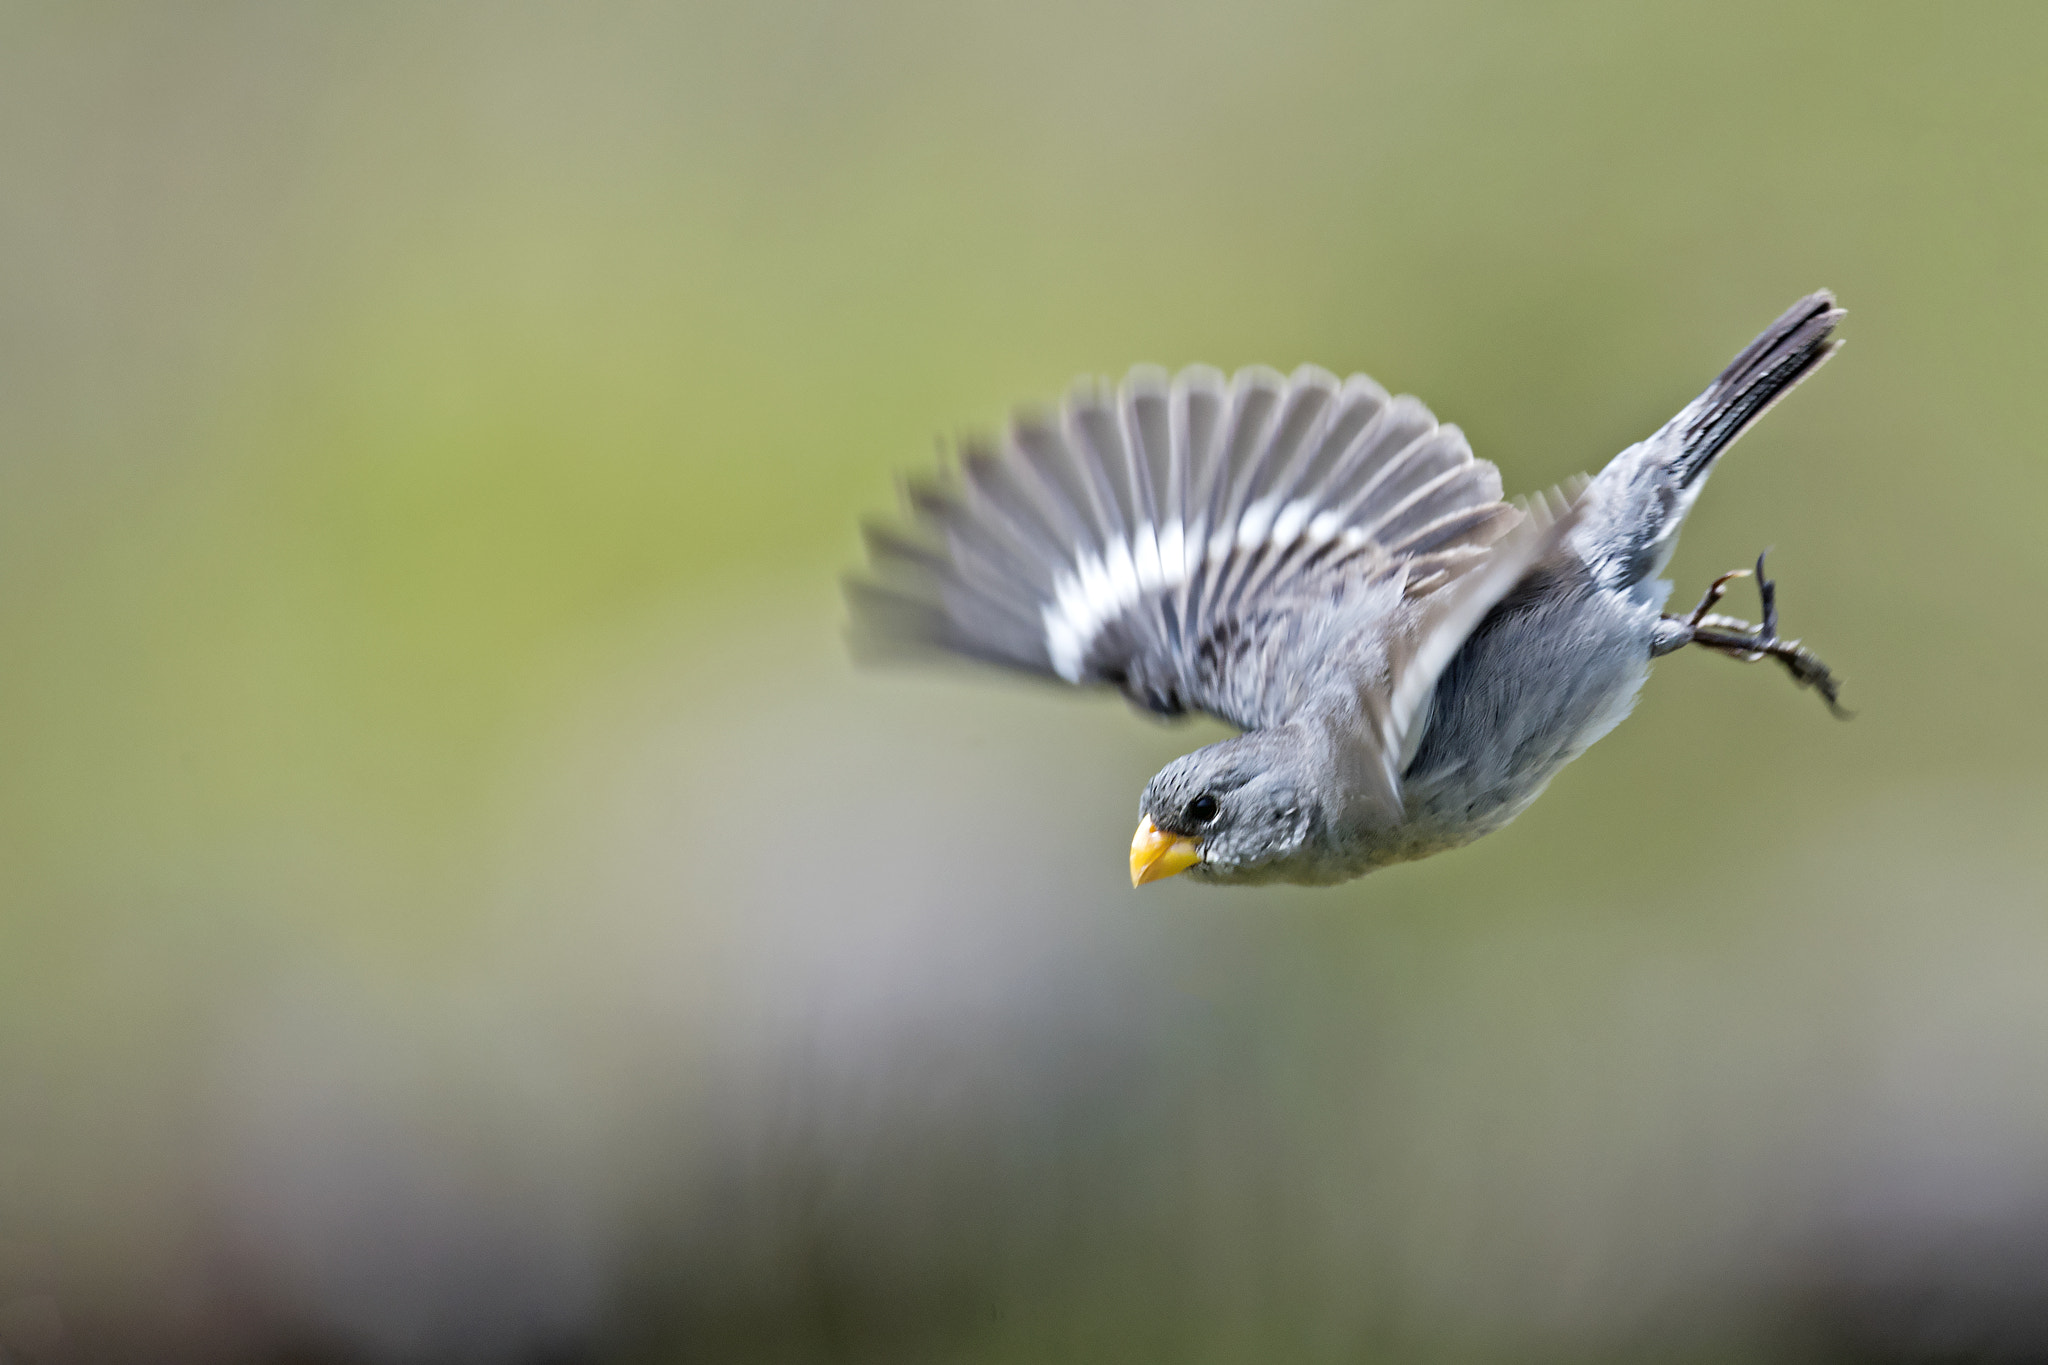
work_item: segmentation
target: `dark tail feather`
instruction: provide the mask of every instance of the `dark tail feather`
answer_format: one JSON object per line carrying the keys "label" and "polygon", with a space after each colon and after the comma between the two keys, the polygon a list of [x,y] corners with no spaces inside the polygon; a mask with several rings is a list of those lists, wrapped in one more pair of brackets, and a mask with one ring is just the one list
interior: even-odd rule
{"label": "dark tail feather", "polygon": [[1683,448],[1676,464],[1680,488],[1689,487],[1709,470],[1718,455],[1840,345],[1830,335],[1844,314],[1829,291],[1821,290],[1799,301],[1743,350],[1698,401],[1682,431]]}

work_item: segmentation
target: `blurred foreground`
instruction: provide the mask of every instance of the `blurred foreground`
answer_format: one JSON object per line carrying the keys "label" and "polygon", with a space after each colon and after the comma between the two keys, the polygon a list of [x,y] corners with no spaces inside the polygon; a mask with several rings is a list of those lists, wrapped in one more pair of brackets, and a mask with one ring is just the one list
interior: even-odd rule
{"label": "blurred foreground", "polygon": [[11,1189],[13,1287],[54,1286],[96,1348],[132,1358],[297,1348],[347,1358],[1342,1359],[1376,1346],[1403,1358],[1748,1358],[1757,1350],[1950,1359],[1947,1335],[2038,1333],[2048,1284],[2048,1099],[2037,1080],[2048,1031],[2036,794],[1872,792],[1812,821],[1798,845],[1745,857],[1617,847],[1608,832],[1530,816],[1490,869],[1478,855],[1376,877],[1357,898],[1121,886],[1117,842],[1130,802],[1108,782],[1074,784],[1134,721],[1019,694],[959,695],[937,684],[792,683],[840,673],[809,633],[764,635],[696,621],[629,686],[610,688],[531,769],[530,802],[508,812],[465,943],[406,967],[335,940],[161,924],[104,953],[38,1021],[72,1040],[65,1073],[15,1066],[14,1152],[37,1176]]}
{"label": "blurred foreground", "polygon": [[[2048,104],[2038,74],[2045,11],[1636,10],[833,7],[19,7],[0,25],[0,1357],[8,1361],[2026,1361],[2048,1358],[2048,791],[2032,589],[2048,572],[2036,388],[2048,361]],[[944,433],[1136,360],[1356,368],[1423,397],[1524,491],[1593,465],[1667,416],[1792,297],[1826,284],[1850,307],[1849,348],[1724,462],[1673,567],[1681,598],[1773,543],[1787,620],[1849,678],[1850,726],[1766,672],[1683,655],[1659,664],[1640,711],[1513,827],[1470,849],[1326,893],[1125,887],[1122,856],[1142,781],[1211,732],[1158,729],[1112,704],[968,675],[858,674],[842,658],[832,576],[855,557],[854,520]]]}

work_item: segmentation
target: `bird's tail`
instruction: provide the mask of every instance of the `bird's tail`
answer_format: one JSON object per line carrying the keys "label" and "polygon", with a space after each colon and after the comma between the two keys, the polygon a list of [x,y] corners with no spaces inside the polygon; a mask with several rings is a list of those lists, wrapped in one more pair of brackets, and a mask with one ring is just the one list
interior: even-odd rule
{"label": "bird's tail", "polygon": [[1651,438],[1621,453],[1604,469],[1589,488],[1589,513],[1574,542],[1601,577],[1620,584],[1639,582],[1660,573],[1675,548],[1679,530],[1720,454],[1840,345],[1831,335],[1844,313],[1824,289],[1802,299],[1770,325],[1732,360],[1711,386]]}
{"label": "bird's tail", "polygon": [[1679,421],[1681,445],[1672,470],[1681,489],[1694,486],[1708,474],[1717,456],[1841,344],[1830,335],[1844,313],[1825,289],[1800,300],[1737,355],[1703,395],[1685,409]]}

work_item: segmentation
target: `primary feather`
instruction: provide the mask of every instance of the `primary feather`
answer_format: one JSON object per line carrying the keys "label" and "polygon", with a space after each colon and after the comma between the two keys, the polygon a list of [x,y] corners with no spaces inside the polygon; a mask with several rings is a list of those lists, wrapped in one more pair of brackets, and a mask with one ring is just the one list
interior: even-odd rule
{"label": "primary feather", "polygon": [[1557,510],[1543,503],[1534,517],[1502,500],[1499,472],[1414,397],[1392,397],[1364,375],[1342,380],[1309,366],[1288,377],[1256,367],[1230,378],[1198,366],[1174,376],[1139,367],[1118,388],[1083,382],[1056,412],[1019,415],[996,446],[969,445],[954,473],[910,487],[911,528],[869,527],[874,578],[849,585],[868,646],[889,652],[933,646],[1075,683],[1117,686],[1136,704],[1166,715],[1202,709],[1246,730],[1281,724],[1322,687],[1364,685],[1366,711],[1380,733],[1390,787],[1433,682],[1466,634],[1559,534]]}

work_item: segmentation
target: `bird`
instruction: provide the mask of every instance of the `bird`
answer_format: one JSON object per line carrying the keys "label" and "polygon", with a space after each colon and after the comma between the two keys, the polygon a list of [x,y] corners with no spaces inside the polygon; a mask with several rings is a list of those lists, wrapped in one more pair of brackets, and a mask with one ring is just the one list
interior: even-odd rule
{"label": "bird", "polygon": [[[1463,845],[1506,825],[1537,798],[1554,776],[1630,713],[1654,659],[1692,646],[1750,663],[1773,660],[1843,717],[1836,675],[1799,641],[1779,637],[1776,593],[1763,561],[1716,577],[1690,612],[1669,613],[1667,568],[1682,526],[1723,452],[1836,349],[1843,311],[1825,289],[1802,298],[1738,353],[1707,389],[1649,437],[1621,451],[1596,474],[1508,503],[1498,470],[1417,399],[1307,365],[1294,371],[1135,368],[1118,384],[1084,378],[1056,408],[1020,409],[998,439],[970,438],[936,473],[904,482],[905,514],[863,524],[868,568],[845,579],[856,655],[866,661],[958,656],[1082,687],[1116,688],[1138,709],[1165,719],[1206,712],[1240,732],[1169,762],[1143,789],[1129,863],[1133,888],[1180,874],[1211,884],[1334,884]],[[1763,618],[1756,624],[1715,611],[1734,580],[1754,574]]]}

